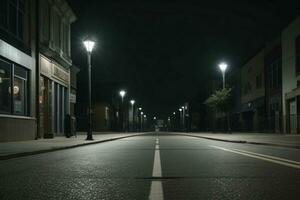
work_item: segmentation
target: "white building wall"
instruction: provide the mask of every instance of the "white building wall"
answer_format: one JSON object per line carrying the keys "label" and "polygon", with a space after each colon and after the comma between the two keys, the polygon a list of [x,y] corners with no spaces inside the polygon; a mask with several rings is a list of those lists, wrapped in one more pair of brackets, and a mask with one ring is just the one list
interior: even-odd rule
{"label": "white building wall", "polygon": [[[282,31],[282,88],[283,110],[283,115],[284,119],[286,119],[287,111],[286,98],[286,94],[297,88],[297,80],[300,80],[300,76],[296,74],[296,38],[300,33],[300,17],[299,17],[295,20],[287,27]],[[284,131],[286,131],[286,120],[284,120]]]}

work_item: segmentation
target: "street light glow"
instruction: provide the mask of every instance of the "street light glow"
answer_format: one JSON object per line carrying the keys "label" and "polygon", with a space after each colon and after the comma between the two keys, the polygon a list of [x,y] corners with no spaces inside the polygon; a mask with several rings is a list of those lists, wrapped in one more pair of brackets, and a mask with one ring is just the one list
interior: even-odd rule
{"label": "street light glow", "polygon": [[154,120],[156,120],[156,117],[153,117]]}
{"label": "street light glow", "polygon": [[219,67],[222,72],[225,72],[228,66],[227,63],[223,62],[219,64]]}
{"label": "street light glow", "polygon": [[135,100],[131,100],[130,102],[132,106],[133,105],[135,104]]}
{"label": "street light glow", "polygon": [[87,52],[91,53],[94,47],[95,43],[94,41],[90,40],[86,40],[83,42],[85,47],[87,51]]}
{"label": "street light glow", "polygon": [[141,116],[142,115],[145,113],[141,112]]}
{"label": "street light glow", "polygon": [[144,118],[146,118],[146,115],[144,115]]}
{"label": "street light glow", "polygon": [[176,115],[176,112],[173,112],[173,115]]}
{"label": "street light glow", "polygon": [[122,98],[126,95],[126,92],[123,90],[122,89],[119,93]]}
{"label": "street light glow", "polygon": [[182,112],[182,109],[180,107],[179,111]]}
{"label": "street light glow", "polygon": [[141,107],[138,108],[141,112],[142,108]]}

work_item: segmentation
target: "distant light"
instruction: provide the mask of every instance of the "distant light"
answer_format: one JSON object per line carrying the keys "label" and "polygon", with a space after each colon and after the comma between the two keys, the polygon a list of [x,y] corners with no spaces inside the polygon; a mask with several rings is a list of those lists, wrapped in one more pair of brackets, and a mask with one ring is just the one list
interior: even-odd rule
{"label": "distant light", "polygon": [[90,40],[86,40],[83,42],[87,51],[87,52],[91,53],[94,47],[95,43],[94,41]]}
{"label": "distant light", "polygon": [[122,90],[119,92],[119,93],[122,98],[126,95],[126,91]]}
{"label": "distant light", "polygon": [[186,107],[183,106],[180,108],[184,109]]}
{"label": "distant light", "polygon": [[141,107],[138,108],[141,112],[142,108]]}
{"label": "distant light", "polygon": [[142,115],[145,113],[141,112],[141,116]]}
{"label": "distant light", "polygon": [[146,115],[144,115],[144,118],[146,118]]}
{"label": "distant light", "polygon": [[132,106],[133,105],[135,104],[135,100],[131,100],[130,102]]}
{"label": "distant light", "polygon": [[223,62],[219,64],[219,67],[222,72],[225,72],[228,66],[227,63]]}
{"label": "distant light", "polygon": [[182,112],[182,109],[180,107],[179,111]]}
{"label": "distant light", "polygon": [[153,117],[154,120],[156,120],[156,117]]}
{"label": "distant light", "polygon": [[173,112],[173,115],[176,115],[176,112]]}

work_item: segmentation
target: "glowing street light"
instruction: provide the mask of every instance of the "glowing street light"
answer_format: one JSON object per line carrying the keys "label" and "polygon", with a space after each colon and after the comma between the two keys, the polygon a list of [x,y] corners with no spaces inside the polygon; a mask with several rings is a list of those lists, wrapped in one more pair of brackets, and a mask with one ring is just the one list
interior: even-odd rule
{"label": "glowing street light", "polygon": [[135,120],[134,115],[134,108],[135,100],[131,99],[133,100],[130,100],[130,104],[132,105],[132,131],[134,131],[135,123],[135,122],[134,118]]}
{"label": "glowing street light", "polygon": [[88,125],[87,136],[86,140],[93,140],[92,131],[92,111],[91,98],[92,94],[91,87],[91,57],[92,51],[95,45],[95,42],[91,40],[87,39],[88,40],[83,41],[83,43],[85,47],[87,52],[88,70]]}
{"label": "glowing street light", "polygon": [[119,90],[119,95],[120,95],[122,99],[122,103],[125,95],[126,95],[126,91],[125,90],[121,90],[120,92]]}
{"label": "glowing street light", "polygon": [[227,63],[223,62],[219,64],[219,69],[221,70],[223,78],[223,89],[225,89],[225,73],[227,69],[228,65]]}

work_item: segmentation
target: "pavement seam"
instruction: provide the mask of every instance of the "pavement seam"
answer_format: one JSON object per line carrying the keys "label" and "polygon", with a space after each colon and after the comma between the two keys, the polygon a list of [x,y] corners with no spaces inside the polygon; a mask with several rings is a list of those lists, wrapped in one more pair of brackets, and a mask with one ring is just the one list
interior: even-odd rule
{"label": "pavement seam", "polygon": [[23,157],[35,155],[52,152],[63,150],[86,146],[96,144],[113,141],[126,138],[134,137],[142,135],[145,135],[143,134],[135,134],[133,135],[125,136],[113,138],[102,140],[97,141],[93,142],[79,144],[67,146],[60,147],[48,149],[42,150],[32,151],[17,153],[6,155],[0,156],[0,161],[6,160]]}
{"label": "pavement seam", "polygon": [[203,136],[194,135],[181,133],[170,133],[176,135],[188,136],[192,137],[205,139],[217,141],[227,142],[234,143],[247,144],[260,145],[271,146],[282,147],[296,149],[300,149],[300,146],[298,145],[294,145],[276,144],[272,143],[258,142],[252,142],[244,140],[231,140],[216,138],[209,137]]}

